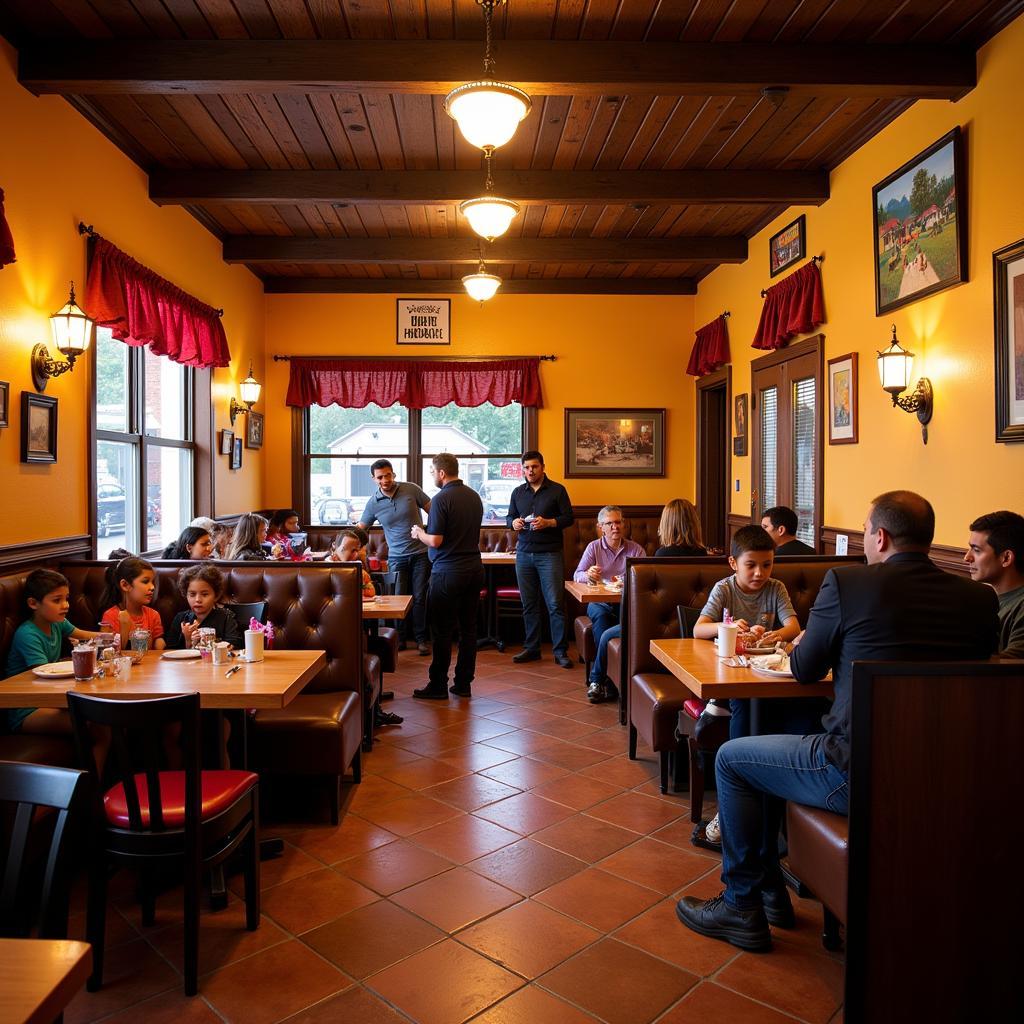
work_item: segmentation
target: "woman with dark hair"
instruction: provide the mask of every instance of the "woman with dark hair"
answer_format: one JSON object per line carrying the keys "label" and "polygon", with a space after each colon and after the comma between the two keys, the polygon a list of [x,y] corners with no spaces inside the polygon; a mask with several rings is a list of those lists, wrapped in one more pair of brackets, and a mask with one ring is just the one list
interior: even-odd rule
{"label": "woman with dark hair", "polygon": [[167,546],[160,557],[164,559],[191,560],[204,560],[212,557],[214,548],[213,541],[208,530],[195,526],[188,526],[183,530],[178,539]]}
{"label": "woman with dark hair", "polygon": [[[273,557],[285,560],[301,560],[301,556],[296,554],[293,548],[290,535],[299,532],[299,515],[294,509],[282,509],[273,513],[270,520],[266,539],[276,547]],[[280,552],[275,551],[280,546]]]}

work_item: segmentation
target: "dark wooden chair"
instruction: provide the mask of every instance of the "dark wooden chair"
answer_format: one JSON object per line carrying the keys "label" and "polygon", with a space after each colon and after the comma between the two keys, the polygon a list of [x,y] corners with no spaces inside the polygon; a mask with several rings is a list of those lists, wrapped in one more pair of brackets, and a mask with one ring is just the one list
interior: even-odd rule
{"label": "dark wooden chair", "polygon": [[[247,771],[200,771],[200,701],[197,693],[151,700],[130,701],[103,699],[69,692],[67,696],[80,760],[96,776],[89,735],[90,725],[107,727],[112,734],[107,774],[119,781],[96,798],[89,877],[87,936],[93,947],[93,970],[87,986],[93,992],[102,986],[108,863],[131,866],[140,872],[143,924],[154,923],[155,899],[151,881],[155,866],[180,858],[184,867],[184,986],[186,995],[196,995],[198,985],[199,910],[203,869],[219,867],[237,850],[244,851],[246,927],[255,931],[260,919],[260,868],[258,834],[258,776]],[[184,771],[164,771],[159,764],[164,729],[180,725]]]}
{"label": "dark wooden chair", "polygon": [[[2,761],[0,767],[0,819],[10,832],[4,854],[6,860],[0,891],[0,938],[67,938],[69,895],[72,864],[71,847],[88,805],[88,774],[83,771],[34,764]],[[41,889],[36,885],[40,867],[43,873]]]}
{"label": "dark wooden chair", "polygon": [[261,623],[266,623],[267,602],[262,601],[258,602],[229,604],[224,605],[234,614],[243,635],[249,629],[251,620],[254,618]]}

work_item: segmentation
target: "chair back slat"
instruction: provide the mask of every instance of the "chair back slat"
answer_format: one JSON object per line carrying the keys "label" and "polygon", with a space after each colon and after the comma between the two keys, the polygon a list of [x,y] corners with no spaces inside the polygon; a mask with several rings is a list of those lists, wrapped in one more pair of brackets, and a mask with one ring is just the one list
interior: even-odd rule
{"label": "chair back slat", "polygon": [[693,630],[696,625],[701,613],[701,609],[683,605],[677,605],[677,615],[681,639],[693,639]]}

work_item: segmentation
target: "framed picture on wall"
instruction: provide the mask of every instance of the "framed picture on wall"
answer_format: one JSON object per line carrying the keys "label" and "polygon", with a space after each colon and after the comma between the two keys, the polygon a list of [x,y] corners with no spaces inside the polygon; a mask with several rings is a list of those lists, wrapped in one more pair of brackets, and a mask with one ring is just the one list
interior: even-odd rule
{"label": "framed picture on wall", "polygon": [[10,387],[9,382],[4,381],[0,381],[0,427],[5,427],[9,425],[9,399]]}
{"label": "framed picture on wall", "polygon": [[231,455],[233,451],[234,433],[232,430],[222,429],[220,439],[220,454],[227,455]]}
{"label": "framed picture on wall", "polygon": [[1017,242],[995,252],[993,256],[993,269],[995,300],[995,372],[996,442],[1024,442],[1024,238]]}
{"label": "framed picture on wall", "polygon": [[803,214],[769,239],[770,276],[774,277],[805,257],[806,253],[806,216]]}
{"label": "framed picture on wall", "polygon": [[397,298],[396,303],[396,343],[400,345],[451,345],[450,299],[424,298]]}
{"label": "framed picture on wall", "polygon": [[665,409],[590,409],[565,409],[565,477],[601,477],[612,478],[665,477]]}
{"label": "framed picture on wall", "polygon": [[57,459],[57,399],[32,392],[22,391],[22,402],[21,461],[25,463],[55,463]]}
{"label": "framed picture on wall", "polygon": [[242,454],[243,442],[241,437],[234,437],[233,446],[230,461],[230,470],[237,470],[241,468],[242,464]]}
{"label": "framed picture on wall", "polygon": [[876,315],[880,315],[967,280],[966,213],[962,130],[958,126],[877,184],[872,190],[875,252]]}
{"label": "framed picture on wall", "polygon": [[828,406],[829,444],[858,444],[858,355],[854,352],[828,360]]}
{"label": "framed picture on wall", "polygon": [[747,392],[734,396],[734,427],[733,454],[737,456],[746,456],[748,452],[748,429],[749,407],[749,397]]}
{"label": "framed picture on wall", "polygon": [[264,425],[264,418],[263,414],[250,411],[247,415],[247,425],[245,441],[245,447],[252,449],[260,449],[263,443]]}

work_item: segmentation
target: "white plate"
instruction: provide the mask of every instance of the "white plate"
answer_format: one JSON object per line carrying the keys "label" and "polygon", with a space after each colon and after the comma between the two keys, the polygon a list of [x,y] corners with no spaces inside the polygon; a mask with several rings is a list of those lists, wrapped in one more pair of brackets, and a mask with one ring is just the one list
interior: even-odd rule
{"label": "white plate", "polygon": [[166,650],[162,652],[162,658],[170,660],[191,660],[200,659],[202,655],[199,650],[189,649],[176,649],[172,650]]}
{"label": "white plate", "polygon": [[775,669],[761,668],[751,665],[751,669],[756,673],[760,675],[772,678],[785,679],[795,679],[791,672]]}
{"label": "white plate", "polygon": [[32,673],[38,677],[43,678],[64,678],[73,676],[73,662],[69,660],[53,663],[38,666],[32,669]]}

